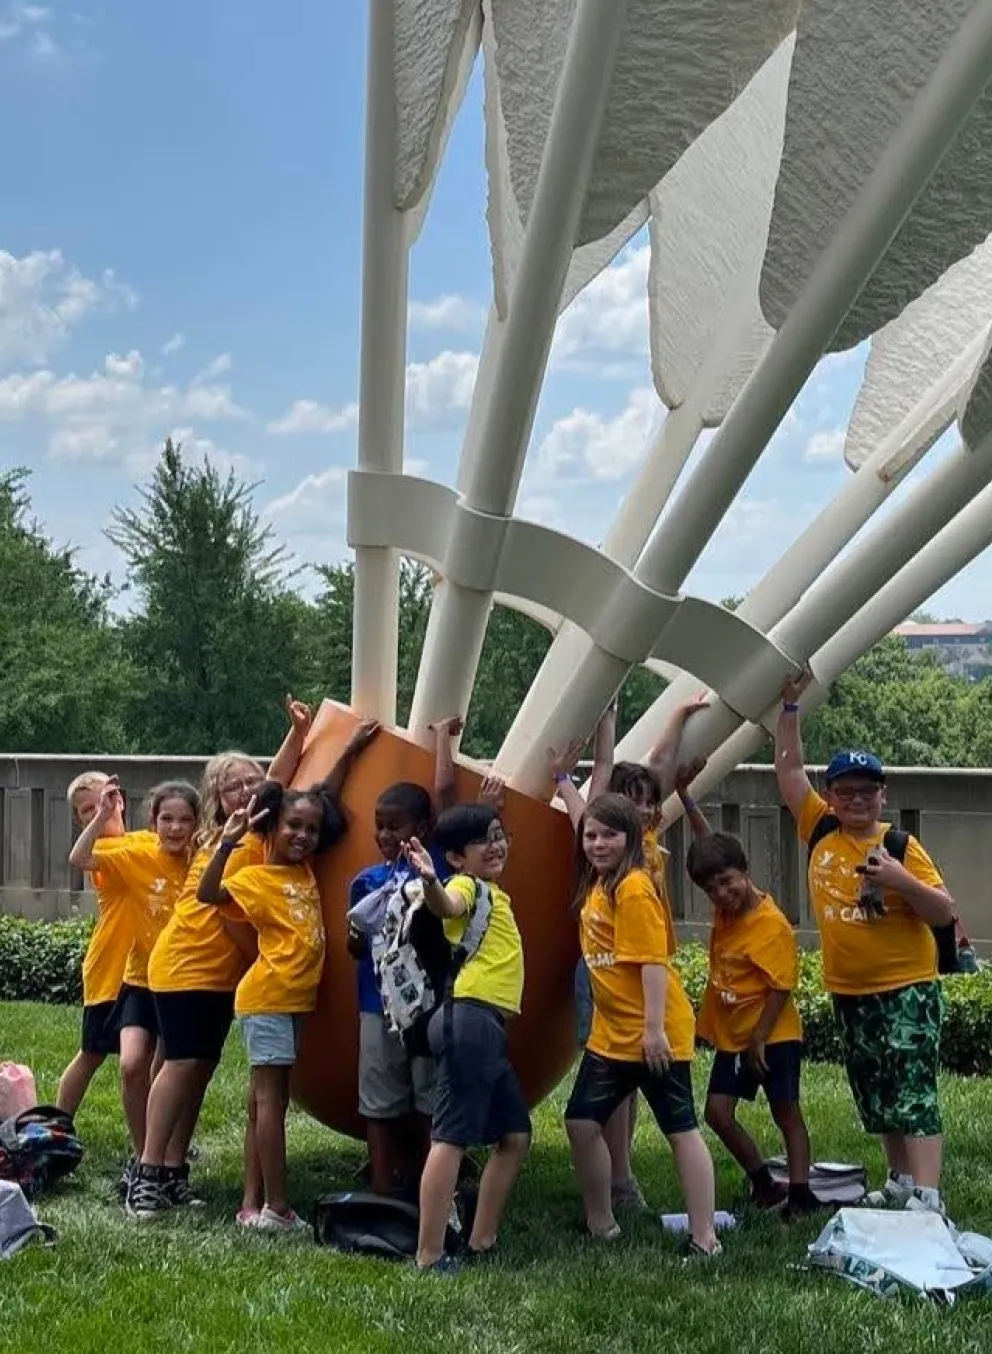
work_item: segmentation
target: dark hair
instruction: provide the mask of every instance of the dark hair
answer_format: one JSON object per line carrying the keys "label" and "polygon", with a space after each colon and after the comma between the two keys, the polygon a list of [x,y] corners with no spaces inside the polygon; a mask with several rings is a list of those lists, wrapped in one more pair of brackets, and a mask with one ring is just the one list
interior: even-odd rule
{"label": "dark hair", "polygon": [[430,793],[423,786],[410,782],[399,782],[389,787],[381,793],[376,803],[376,810],[391,810],[403,815],[404,819],[415,824],[430,823],[433,816],[433,805]]}
{"label": "dark hair", "polygon": [[[611,904],[615,905],[617,888],[624,878],[634,870],[644,869],[643,830],[640,818],[631,799],[620,793],[607,793],[595,799],[585,810],[576,835],[577,875],[576,892],[573,907],[576,912],[580,910],[587,896],[597,882],[601,884]],[[586,825],[591,819],[610,829],[624,833],[626,840],[625,851],[618,864],[606,877],[600,879],[584,851],[584,833]]]}
{"label": "dark hair", "polygon": [[624,796],[628,799],[653,805],[660,805],[663,801],[662,787],[659,778],[649,767],[639,763],[622,761],[614,764],[609,781],[609,792]]}
{"label": "dark hair", "polygon": [[266,815],[258,824],[255,830],[265,839],[274,835],[283,816],[293,805],[301,801],[308,801],[317,805],[322,812],[315,854],[323,853],[336,843],[345,833],[347,824],[339,805],[320,784],[307,789],[286,789],[278,781],[266,780],[256,793],[253,815],[266,810]]}
{"label": "dark hair", "polygon": [[153,827],[165,800],[176,798],[183,800],[192,811],[195,819],[198,815],[200,807],[200,797],[197,789],[187,781],[163,781],[149,792],[146,802],[149,822]]}
{"label": "dark hair", "polygon": [[692,842],[687,853],[686,868],[692,882],[699,887],[705,889],[714,877],[728,870],[736,870],[746,874],[748,870],[748,861],[740,841],[732,835],[723,833],[712,833]]}
{"label": "dark hair", "polygon": [[491,803],[466,803],[453,806],[441,814],[434,829],[433,842],[446,856],[450,854],[464,855],[466,847],[485,842],[492,825],[499,821],[499,813]]}

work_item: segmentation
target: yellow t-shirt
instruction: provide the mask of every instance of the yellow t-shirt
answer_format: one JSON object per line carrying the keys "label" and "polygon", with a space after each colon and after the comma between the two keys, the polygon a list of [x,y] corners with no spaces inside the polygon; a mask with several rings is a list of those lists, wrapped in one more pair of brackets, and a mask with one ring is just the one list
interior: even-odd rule
{"label": "yellow t-shirt", "polygon": [[[121,891],[105,888],[99,869],[91,874],[97,900],[98,916],[87,950],[82,969],[84,1006],[116,1001],[123,981],[128,958],[134,939],[134,929],[129,908]],[[157,844],[158,837],[150,832],[137,832],[101,840],[101,854],[105,855],[114,849],[138,838],[145,837]]]}
{"label": "yellow t-shirt", "polygon": [[[884,891],[885,915],[880,918],[867,918],[858,904],[863,878],[855,869],[882,840],[889,825],[881,823],[872,838],[857,838],[840,829],[828,833],[814,848],[808,871],[809,895],[821,938],[825,984],[830,991],[841,995],[869,995],[937,978],[936,946],[931,929],[895,891]],[[919,881],[933,887],[942,887],[944,880],[916,838],[910,838],[903,866]],[[800,839],[808,842],[818,821],[830,809],[816,792],[810,789],[797,820]]]}
{"label": "yellow t-shirt", "polygon": [[642,842],[646,868],[654,883],[663,909],[670,956],[674,954],[679,946],[667,888],[667,864],[670,854],[658,841],[657,829],[651,829],[643,834]]}
{"label": "yellow t-shirt", "polygon": [[678,975],[669,962],[672,953],[663,907],[649,873],[635,869],[618,885],[615,904],[611,903],[601,885],[595,885],[583,905],[580,922],[582,952],[589,971],[594,1007],[588,1050],[601,1056],[622,1061],[641,1061],[644,1024],[644,1002],[641,970],[644,965],[664,965],[668,971],[665,1030],[676,1061],[688,1061],[693,1057],[695,1029],[693,1011]]}
{"label": "yellow t-shirt", "polygon": [[156,834],[149,832],[128,833],[124,837],[99,839],[93,849],[101,890],[106,897],[122,901],[130,920],[132,941],[124,972],[124,982],[135,987],[148,987],[148,959],[158,937],[170,917],[186,876],[188,865],[187,857],[171,855],[164,850]]}
{"label": "yellow t-shirt", "polygon": [[[246,969],[245,957],[224,927],[224,916],[245,920],[244,914],[231,908],[199,903],[196,896],[200,881],[214,853],[210,847],[203,847],[194,857],[171,919],[159,938],[151,955],[148,972],[150,989],[157,992],[208,991],[228,992],[236,989]],[[245,867],[261,865],[265,859],[265,843],[257,834],[248,833],[228,857],[223,876],[225,881]]]}
{"label": "yellow t-shirt", "polygon": [[325,956],[325,934],[319,894],[310,865],[261,865],[245,866],[223,882],[226,891],[258,932],[258,956],[236,989],[235,1008],[237,1015],[276,1014],[304,1014],[314,1009]]}
{"label": "yellow t-shirt", "polygon": [[[520,1012],[524,980],[524,961],[522,944],[508,894],[494,882],[486,881],[492,904],[488,925],[480,946],[463,966],[455,981],[453,992],[454,998],[469,998],[493,1005],[508,1013],[516,1014]],[[444,934],[452,945],[457,945],[463,937],[476,902],[476,881],[469,876],[459,875],[447,880],[445,890],[465,900],[467,911],[459,917],[445,919]]]}
{"label": "yellow t-shirt", "polygon": [[[794,929],[769,895],[762,894],[756,907],[742,915],[729,915],[717,909],[711,932],[709,979],[698,1021],[698,1033],[716,1050],[736,1053],[746,1049],[767,998],[771,992],[793,992],[798,982],[798,951]],[[802,1023],[791,995],[766,1042],[771,1044],[802,1039]]]}

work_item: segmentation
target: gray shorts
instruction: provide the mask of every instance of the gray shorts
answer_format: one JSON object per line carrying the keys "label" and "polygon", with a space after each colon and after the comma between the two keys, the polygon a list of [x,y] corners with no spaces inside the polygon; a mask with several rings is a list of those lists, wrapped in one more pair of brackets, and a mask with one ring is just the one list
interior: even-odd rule
{"label": "gray shorts", "polygon": [[291,1066],[295,1064],[299,1045],[302,1026],[302,1016],[286,1014],[258,1014],[238,1017],[238,1023],[246,1045],[249,1064],[253,1066]]}
{"label": "gray shorts", "polygon": [[433,1114],[434,1100],[435,1066],[432,1058],[410,1055],[400,1036],[392,1031],[385,1017],[375,1013],[362,1012],[360,1016],[359,1049],[359,1112],[364,1118],[378,1120],[397,1119],[415,1111],[429,1117]]}

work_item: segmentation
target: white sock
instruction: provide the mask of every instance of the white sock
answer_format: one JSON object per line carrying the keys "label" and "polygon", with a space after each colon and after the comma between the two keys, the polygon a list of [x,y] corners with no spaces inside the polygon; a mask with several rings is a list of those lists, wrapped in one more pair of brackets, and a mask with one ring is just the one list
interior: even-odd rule
{"label": "white sock", "polygon": [[934,1187],[916,1187],[914,1191],[915,1195],[926,1208],[936,1212],[940,1210],[941,1204],[941,1198],[939,1189]]}

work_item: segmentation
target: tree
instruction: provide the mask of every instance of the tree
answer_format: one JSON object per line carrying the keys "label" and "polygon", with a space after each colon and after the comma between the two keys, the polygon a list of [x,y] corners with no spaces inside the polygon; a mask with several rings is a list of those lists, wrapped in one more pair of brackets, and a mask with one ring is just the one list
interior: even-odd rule
{"label": "tree", "polygon": [[288,558],[252,507],[253,486],[240,482],[233,472],[224,477],[208,462],[201,466],[185,462],[180,447],[168,441],[138,509],[116,509],[108,536],[124,555],[140,607],[124,626],[125,649],[141,672],[128,712],[140,747],[162,753],[210,753],[233,743],[259,753],[273,749],[283,735],[283,694],[314,688],[315,680],[307,603],[289,588]]}
{"label": "tree", "polygon": [[97,579],[78,568],[72,549],[55,546],[29,518],[28,474],[23,469],[0,473],[0,690],[0,729],[6,749],[29,752],[110,752],[128,749],[123,717],[126,694],[135,676],[122,654],[119,635],[110,621],[108,607],[112,592],[109,581]]}

